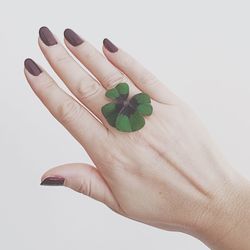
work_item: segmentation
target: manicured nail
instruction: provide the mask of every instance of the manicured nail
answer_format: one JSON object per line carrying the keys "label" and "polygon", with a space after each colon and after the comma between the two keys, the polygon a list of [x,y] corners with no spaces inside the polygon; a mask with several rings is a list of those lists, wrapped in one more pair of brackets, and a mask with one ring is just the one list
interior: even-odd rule
{"label": "manicured nail", "polygon": [[64,32],[64,36],[65,38],[71,45],[76,46],[77,46],[83,43],[84,41],[81,37],[72,30],[70,29],[66,29]]}
{"label": "manicured nail", "polygon": [[42,71],[39,67],[32,59],[28,58],[24,61],[24,63],[25,67],[29,73],[33,75],[34,76],[38,76]]}
{"label": "manicured nail", "polygon": [[48,46],[52,46],[56,44],[57,44],[57,42],[54,36],[50,30],[46,27],[41,27],[39,30],[39,35],[42,41]]}
{"label": "manicured nail", "polygon": [[108,51],[113,53],[118,51],[118,49],[111,41],[106,38],[103,40],[103,44],[104,46]]}
{"label": "manicured nail", "polygon": [[42,181],[40,185],[51,186],[60,186],[64,185],[64,183],[65,179],[62,177],[48,177],[46,178]]}

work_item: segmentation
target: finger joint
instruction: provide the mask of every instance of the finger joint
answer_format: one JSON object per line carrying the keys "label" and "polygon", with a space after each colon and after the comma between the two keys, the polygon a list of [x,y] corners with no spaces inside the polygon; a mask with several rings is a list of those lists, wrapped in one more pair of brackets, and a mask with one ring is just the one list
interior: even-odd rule
{"label": "finger joint", "polygon": [[66,100],[59,108],[58,113],[59,113],[58,115],[60,119],[63,124],[68,124],[76,121],[80,118],[82,113],[82,109],[78,103],[72,100]]}

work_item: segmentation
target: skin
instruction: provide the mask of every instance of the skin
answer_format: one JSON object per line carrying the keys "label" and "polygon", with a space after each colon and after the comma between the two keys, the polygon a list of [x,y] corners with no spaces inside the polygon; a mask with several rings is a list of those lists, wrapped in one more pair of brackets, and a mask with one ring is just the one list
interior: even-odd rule
{"label": "skin", "polygon": [[[75,61],[60,42],[52,46],[46,46],[39,38],[39,45],[41,50],[53,69],[71,91],[75,98],[65,93],[40,65],[43,72],[37,76],[33,76],[25,69],[25,75],[32,89],[52,114],[72,135],[83,147],[93,161],[94,166],[82,163],[74,163],[56,167],[49,170],[42,176],[42,180],[48,177],[59,176],[65,179],[64,186],[91,197],[105,204],[116,212],[128,218],[166,230],[180,231],[192,235],[203,242],[212,249],[234,249],[241,250],[250,249],[250,243],[247,239],[250,232],[250,217],[249,213],[250,199],[250,187],[249,182],[237,173],[223,157],[202,124],[190,108],[153,75],[128,54],[120,48],[115,52],[110,52],[103,46],[103,55],[87,41],[77,46],[73,46],[65,40],[65,45],[76,58],[92,73],[96,80]],[[130,99],[135,93],[146,92],[151,98],[154,111],[151,116],[145,117],[146,123],[141,130],[130,133],[121,132],[109,126],[101,113],[101,107],[110,101],[105,97],[106,90],[111,88],[120,82],[127,82],[130,87]],[[88,108],[96,117],[87,110]]]}

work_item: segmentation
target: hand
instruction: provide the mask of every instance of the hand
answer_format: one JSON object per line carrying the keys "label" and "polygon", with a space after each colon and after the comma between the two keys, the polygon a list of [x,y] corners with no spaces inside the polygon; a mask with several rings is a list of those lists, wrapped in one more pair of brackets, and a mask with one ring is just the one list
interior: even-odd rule
{"label": "hand", "polygon": [[[105,57],[88,42],[69,29],[65,30],[65,44],[74,56],[92,73],[96,80],[73,59],[61,44],[47,28],[43,27],[40,31],[39,46],[53,69],[79,101],[64,92],[46,72],[31,59],[25,61],[25,75],[33,90],[56,119],[79,141],[93,161],[95,166],[79,163],[68,164],[54,168],[45,173],[42,178],[42,185],[64,185],[104,203],[118,213],[129,218],[163,229],[181,231],[195,236],[211,246],[224,239],[233,226],[240,222],[240,216],[232,217],[234,211],[237,205],[239,194],[243,190],[248,190],[248,183],[233,170],[221,155],[203,126],[186,104],[176,96],[152,74],[121,49],[105,38],[103,49]],[[101,107],[110,101],[105,97],[105,91],[120,82],[128,82],[130,89],[130,97],[139,92],[146,92],[152,98],[153,113],[150,117],[145,117],[146,123],[142,129],[131,133],[121,132],[109,125],[101,112]],[[227,218],[231,218],[231,224],[225,225]]]}

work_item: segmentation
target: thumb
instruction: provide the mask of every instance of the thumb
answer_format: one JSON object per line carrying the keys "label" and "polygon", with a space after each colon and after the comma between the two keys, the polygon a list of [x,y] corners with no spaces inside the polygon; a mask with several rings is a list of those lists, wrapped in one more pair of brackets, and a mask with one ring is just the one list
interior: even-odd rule
{"label": "thumb", "polygon": [[49,170],[42,176],[41,180],[41,185],[48,186],[65,186],[90,197],[105,204],[115,211],[119,213],[119,206],[108,185],[97,169],[91,165],[79,163],[70,163],[72,164],[67,164],[55,167]]}

